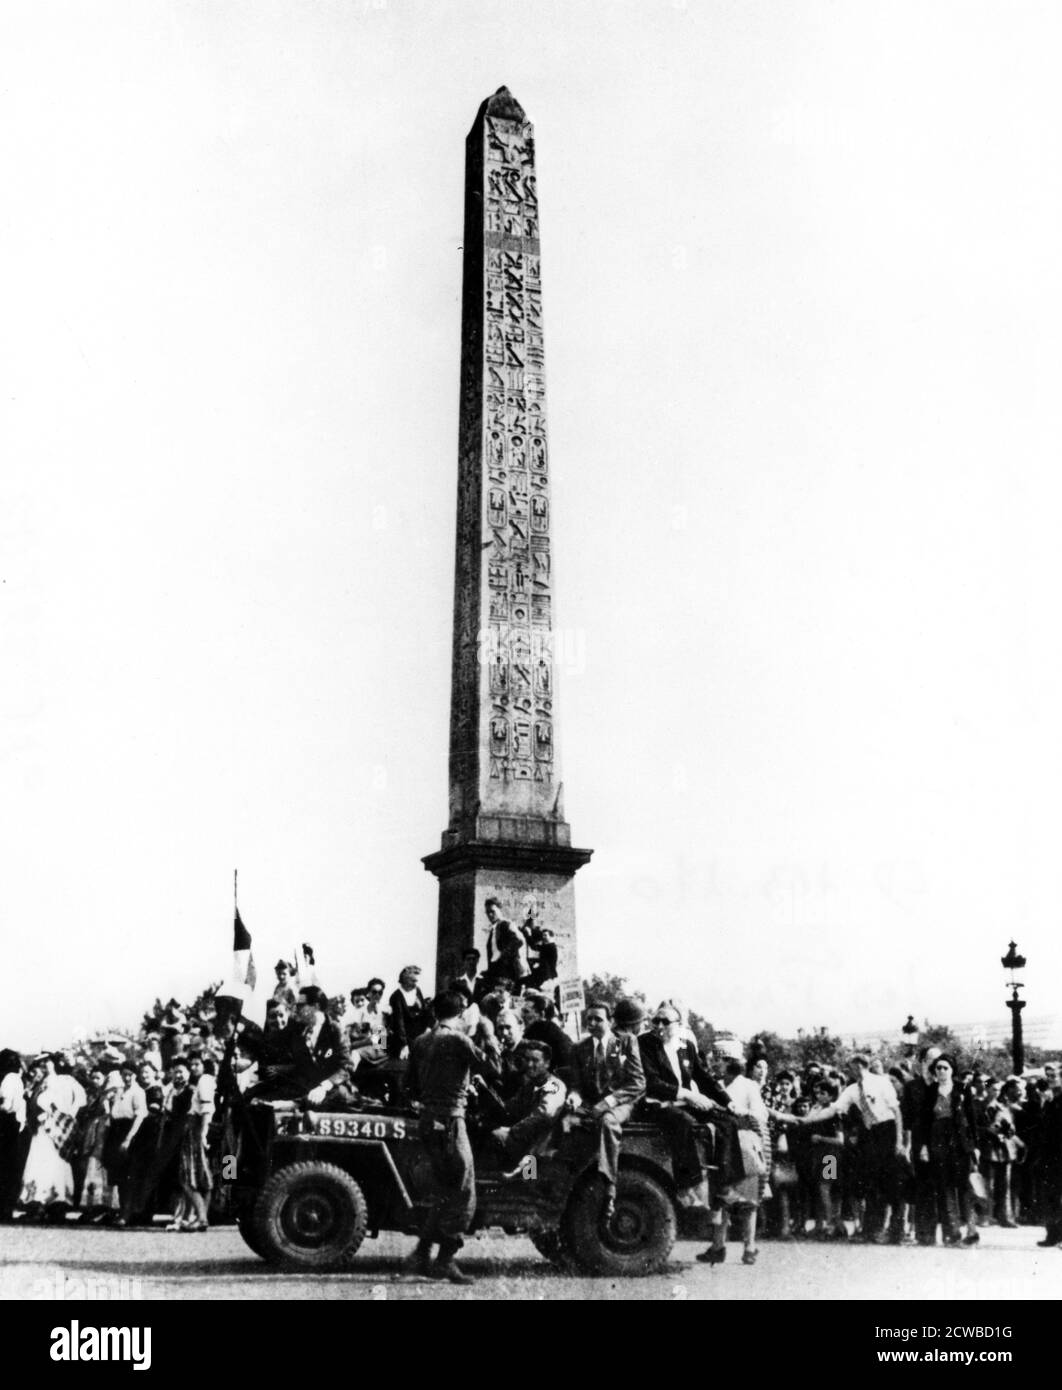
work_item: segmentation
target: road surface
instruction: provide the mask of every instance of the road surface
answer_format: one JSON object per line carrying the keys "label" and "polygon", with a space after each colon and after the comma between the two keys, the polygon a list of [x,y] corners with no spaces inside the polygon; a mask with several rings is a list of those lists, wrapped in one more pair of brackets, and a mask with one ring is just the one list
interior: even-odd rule
{"label": "road surface", "polygon": [[1062,1299],[1062,1249],[1037,1249],[1042,1228],[984,1229],[979,1247],[962,1249],[763,1242],[755,1266],[742,1266],[740,1244],[730,1245],[726,1264],[712,1269],[694,1261],[700,1245],[679,1243],[665,1272],[644,1279],[616,1281],[563,1275],[543,1261],[528,1240],[488,1231],[470,1240],[460,1262],[477,1280],[471,1288],[413,1280],[400,1274],[401,1262],[413,1246],[412,1238],[388,1234],[366,1241],[350,1271],[320,1276],[273,1271],[249,1251],[233,1226],[199,1234],[170,1234],[161,1229],[128,1231],[69,1227],[57,1228],[14,1225],[0,1229],[0,1299],[243,1299],[390,1300],[461,1299],[580,1300],[613,1298],[662,1300],[767,1299]]}

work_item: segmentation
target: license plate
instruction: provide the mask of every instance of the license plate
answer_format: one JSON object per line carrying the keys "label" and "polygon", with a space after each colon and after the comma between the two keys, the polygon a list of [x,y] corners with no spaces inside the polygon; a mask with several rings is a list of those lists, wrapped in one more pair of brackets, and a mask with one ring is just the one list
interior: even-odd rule
{"label": "license plate", "polygon": [[326,1137],[379,1140],[402,1140],[407,1139],[407,1118],[314,1113],[307,1115],[308,1132]]}

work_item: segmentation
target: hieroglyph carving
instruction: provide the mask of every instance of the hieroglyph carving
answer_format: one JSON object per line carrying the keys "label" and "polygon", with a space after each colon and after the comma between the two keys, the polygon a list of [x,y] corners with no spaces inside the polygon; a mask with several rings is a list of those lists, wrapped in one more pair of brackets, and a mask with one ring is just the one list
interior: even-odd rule
{"label": "hieroglyph carving", "polygon": [[533,130],[529,123],[485,117],[482,197],[484,216],[483,453],[487,472],[482,519],[484,549],[489,551],[487,580],[490,596],[487,631],[480,634],[481,648],[488,650],[490,704],[489,777],[500,780],[551,782],[553,778],[553,673],[548,458],[540,261]]}

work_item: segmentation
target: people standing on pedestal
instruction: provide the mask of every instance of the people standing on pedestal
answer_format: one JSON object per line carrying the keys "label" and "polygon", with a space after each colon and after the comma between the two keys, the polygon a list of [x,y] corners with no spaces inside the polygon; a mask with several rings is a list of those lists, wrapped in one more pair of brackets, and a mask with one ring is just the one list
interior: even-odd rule
{"label": "people standing on pedestal", "polygon": [[486,900],[485,912],[490,925],[487,940],[487,966],[485,974],[492,985],[501,977],[509,979],[517,993],[530,973],[527,951],[527,942],[521,930],[514,927],[504,915],[500,901],[492,897]]}

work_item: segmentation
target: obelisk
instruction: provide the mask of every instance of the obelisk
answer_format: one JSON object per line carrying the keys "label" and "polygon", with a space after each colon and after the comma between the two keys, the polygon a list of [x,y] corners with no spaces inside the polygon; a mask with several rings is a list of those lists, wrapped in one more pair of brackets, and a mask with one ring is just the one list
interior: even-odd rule
{"label": "obelisk", "polygon": [[467,138],[456,552],[449,772],[449,820],[440,851],[423,859],[440,883],[436,988],[460,972],[462,952],[474,946],[484,955],[490,929],[484,903],[493,896],[513,926],[550,930],[557,945],[560,980],[577,978],[573,877],[593,851],[574,848],[564,815],[556,755],[551,524],[539,218],[533,127],[512,94],[504,86],[482,104]]}

